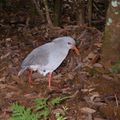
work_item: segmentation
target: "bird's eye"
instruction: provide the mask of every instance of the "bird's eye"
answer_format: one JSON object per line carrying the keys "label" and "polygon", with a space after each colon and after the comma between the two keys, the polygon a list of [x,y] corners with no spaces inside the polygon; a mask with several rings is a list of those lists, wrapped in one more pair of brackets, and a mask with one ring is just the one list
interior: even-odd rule
{"label": "bird's eye", "polygon": [[71,45],[70,41],[69,43],[68,41],[68,45]]}

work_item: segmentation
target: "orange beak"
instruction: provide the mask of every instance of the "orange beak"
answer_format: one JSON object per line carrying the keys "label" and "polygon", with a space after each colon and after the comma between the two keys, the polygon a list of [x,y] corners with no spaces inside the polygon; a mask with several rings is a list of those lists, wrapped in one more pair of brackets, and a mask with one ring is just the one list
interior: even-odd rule
{"label": "orange beak", "polygon": [[80,53],[76,46],[72,46],[74,47],[71,49],[75,50],[76,54],[79,55],[80,55]]}

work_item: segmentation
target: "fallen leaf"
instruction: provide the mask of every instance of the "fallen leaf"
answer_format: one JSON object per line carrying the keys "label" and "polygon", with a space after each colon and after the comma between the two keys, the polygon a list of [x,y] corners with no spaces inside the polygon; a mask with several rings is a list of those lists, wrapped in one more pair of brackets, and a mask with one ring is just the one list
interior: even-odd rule
{"label": "fallen leaf", "polygon": [[103,78],[107,80],[113,80],[113,78],[108,75],[104,75],[106,74],[102,75]]}
{"label": "fallen leaf", "polygon": [[5,81],[5,77],[1,77],[3,78],[0,78],[0,82],[1,82]]}
{"label": "fallen leaf", "polygon": [[6,54],[1,56],[0,59],[2,60],[6,58],[10,55],[10,52],[6,53]]}
{"label": "fallen leaf", "polygon": [[93,92],[89,94],[91,95],[90,99],[92,102],[93,102],[96,97],[100,97],[99,93],[97,92]]}
{"label": "fallen leaf", "polygon": [[8,42],[11,41],[11,38],[6,38],[7,43]]}
{"label": "fallen leaf", "polygon": [[99,48],[103,47],[102,46],[102,43],[96,43],[93,45]]}
{"label": "fallen leaf", "polygon": [[6,84],[0,84],[0,89],[2,89],[6,88]]}
{"label": "fallen leaf", "polygon": [[5,96],[5,98],[11,98],[14,94],[14,92],[8,92]]}
{"label": "fallen leaf", "polygon": [[85,113],[92,114],[96,112],[96,110],[86,107],[82,107],[84,108],[81,108],[81,112]]}
{"label": "fallen leaf", "polygon": [[96,63],[92,66],[99,68],[103,68],[103,65],[99,63]]}

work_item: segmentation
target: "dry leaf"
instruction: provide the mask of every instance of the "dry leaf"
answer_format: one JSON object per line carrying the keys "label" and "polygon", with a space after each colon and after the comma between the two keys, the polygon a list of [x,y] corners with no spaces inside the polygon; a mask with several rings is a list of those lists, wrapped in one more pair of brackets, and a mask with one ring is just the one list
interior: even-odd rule
{"label": "dry leaf", "polygon": [[113,78],[108,75],[104,75],[106,74],[102,75],[103,78],[107,80],[113,80]]}
{"label": "dry leaf", "polygon": [[89,94],[91,95],[90,99],[92,102],[93,102],[96,97],[100,97],[99,93],[97,92],[93,92]]}
{"label": "dry leaf", "polygon": [[1,77],[3,78],[0,78],[0,82],[1,82],[5,81],[5,77]]}
{"label": "dry leaf", "polygon": [[102,46],[102,43],[96,43],[93,45],[99,48],[103,47]]}
{"label": "dry leaf", "polygon": [[16,93],[14,92],[8,92],[5,97],[6,98],[10,98]]}
{"label": "dry leaf", "polygon": [[6,88],[6,84],[0,84],[0,89],[2,89]]}
{"label": "dry leaf", "polygon": [[1,56],[0,59],[2,60],[6,58],[10,55],[10,52],[6,53],[6,54]]}
{"label": "dry leaf", "polygon": [[84,108],[81,108],[81,112],[85,113],[92,114],[96,112],[96,110],[86,107],[82,107]]}
{"label": "dry leaf", "polygon": [[95,63],[93,66],[97,68],[103,68],[103,65],[99,63]]}

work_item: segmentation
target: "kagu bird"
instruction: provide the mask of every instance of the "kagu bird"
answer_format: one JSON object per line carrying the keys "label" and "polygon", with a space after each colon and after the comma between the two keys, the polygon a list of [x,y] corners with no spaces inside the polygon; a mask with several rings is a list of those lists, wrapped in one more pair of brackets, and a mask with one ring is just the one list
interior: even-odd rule
{"label": "kagu bird", "polygon": [[36,71],[45,76],[46,75],[48,74],[49,88],[51,88],[51,79],[53,71],[57,69],[66,57],[67,56],[70,49],[74,49],[77,54],[79,55],[79,52],[75,45],[76,45],[75,40],[72,38],[68,36],[64,36],[66,37],[60,37],[55,39],[51,42],[49,42],[43,45],[36,48],[29,54],[27,56],[23,61],[21,66],[21,70],[19,71],[18,76],[19,76],[26,70],[30,71],[29,72],[29,83],[32,83],[32,78],[31,80],[32,75],[32,71]]}

